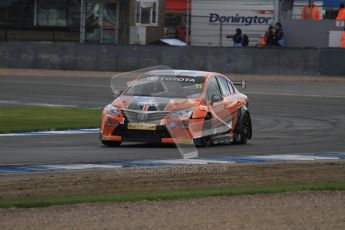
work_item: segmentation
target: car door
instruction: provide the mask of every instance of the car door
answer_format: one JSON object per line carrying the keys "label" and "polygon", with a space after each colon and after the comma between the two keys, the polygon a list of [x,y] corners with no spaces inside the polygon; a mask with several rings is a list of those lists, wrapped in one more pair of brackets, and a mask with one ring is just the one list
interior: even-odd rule
{"label": "car door", "polygon": [[[216,77],[211,77],[208,81],[206,93],[205,98],[206,96],[205,101],[206,101],[208,106],[211,111],[213,120],[213,127],[215,131],[214,134],[219,133],[217,130],[219,128],[224,127],[224,120],[226,115],[226,111],[224,105],[224,100],[220,86]],[[221,100],[214,102],[212,102],[212,97],[214,97],[214,95],[218,96]]]}
{"label": "car door", "polygon": [[221,91],[223,98],[223,109],[222,114],[224,125],[226,125],[228,129],[231,129],[232,127],[233,116],[232,113],[229,108],[232,106],[235,101],[234,92],[232,88],[228,85],[228,80],[221,76],[217,76],[217,78]]}
{"label": "car door", "polygon": [[228,99],[229,102],[228,107],[228,111],[232,114],[239,110],[240,109],[242,105],[240,99],[237,94],[235,88],[231,82],[232,81],[227,80],[227,83],[231,92],[232,92]]}

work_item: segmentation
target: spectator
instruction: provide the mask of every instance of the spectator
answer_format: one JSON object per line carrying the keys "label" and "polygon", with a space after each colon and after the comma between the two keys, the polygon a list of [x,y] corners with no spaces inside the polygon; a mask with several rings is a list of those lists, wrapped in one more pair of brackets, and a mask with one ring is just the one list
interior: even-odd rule
{"label": "spectator", "polygon": [[344,26],[344,30],[341,37],[341,48],[345,48],[345,28]]}
{"label": "spectator", "polygon": [[313,0],[309,0],[309,1],[308,5],[303,8],[301,15],[301,19],[304,20],[320,20],[321,18],[321,16],[320,9],[315,5]]}
{"label": "spectator", "polygon": [[285,45],[284,38],[283,40],[284,35],[281,23],[277,22],[274,27],[275,28],[275,32],[274,32],[272,45],[282,47],[286,46]]}
{"label": "spectator", "polygon": [[261,38],[259,46],[261,48],[265,47],[267,43],[267,36],[266,32],[267,34],[267,30],[265,33]]}
{"label": "spectator", "polygon": [[239,27],[238,29],[237,27],[235,35],[228,35],[227,38],[232,38],[234,43],[234,47],[239,48],[243,47],[242,43],[243,39],[242,35],[242,31]]}
{"label": "spectator", "polygon": [[270,28],[266,43],[268,43],[265,45],[272,46],[273,46],[274,40],[275,31],[275,27],[272,25],[271,24]]}
{"label": "spectator", "polygon": [[341,21],[345,21],[345,12],[344,3],[342,3],[341,5],[340,3],[338,14],[336,20]]}
{"label": "spectator", "polygon": [[266,31],[263,37],[261,38],[260,47],[264,47],[272,45],[273,36],[273,32],[274,28],[271,24]]}
{"label": "spectator", "polygon": [[183,21],[182,20],[177,28],[177,38],[180,40],[184,42],[186,42],[186,27]]}

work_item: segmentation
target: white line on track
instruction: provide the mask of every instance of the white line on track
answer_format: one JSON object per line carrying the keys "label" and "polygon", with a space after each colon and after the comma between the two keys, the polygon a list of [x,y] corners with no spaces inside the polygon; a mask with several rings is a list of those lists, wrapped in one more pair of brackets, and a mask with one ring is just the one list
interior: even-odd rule
{"label": "white line on track", "polygon": [[37,136],[56,135],[61,135],[80,134],[87,134],[98,133],[99,131],[99,129],[80,129],[76,130],[72,130],[54,131],[47,131],[31,132],[13,133],[0,134],[0,137],[8,137],[25,136]]}
{"label": "white line on track", "polygon": [[[105,85],[87,84],[81,84],[83,83],[75,84],[70,84],[54,83],[54,84],[59,86],[74,87],[80,87],[78,88],[85,87],[102,88],[109,88],[109,86]],[[51,85],[53,84],[49,82],[45,83],[41,82],[40,83],[30,82],[20,81],[21,86],[22,85],[24,84],[31,85],[38,85],[36,84],[43,85]],[[1,83],[15,84],[18,82],[16,81],[2,81],[0,80]]]}
{"label": "white line on track", "polygon": [[289,154],[285,154],[283,155],[277,155],[259,156],[253,156],[250,158],[261,160],[274,160],[293,161],[306,161],[323,160],[335,160],[340,159],[336,157],[322,156],[305,155]]}
{"label": "white line on track", "polygon": [[74,170],[89,169],[100,168],[107,169],[116,168],[120,168],[123,166],[117,165],[111,165],[93,164],[71,164],[67,165],[43,165],[39,167],[47,168],[45,169],[48,170]]}
{"label": "white line on track", "polygon": [[166,164],[178,164],[195,165],[199,165],[216,164],[231,164],[236,162],[228,161],[218,160],[200,159],[175,159],[171,160],[161,160],[151,161],[155,163]]}
{"label": "white line on track", "polygon": [[5,172],[13,172],[11,173],[22,172],[46,171],[63,170],[74,170],[89,169],[102,168],[107,169],[129,167],[149,167],[169,165],[197,165],[220,164],[227,164],[250,163],[288,162],[295,161],[307,161],[330,160],[340,160],[345,159],[345,153],[311,153],[307,154],[291,154],[255,156],[237,156],[229,157],[231,156],[220,157],[219,159],[215,158],[209,159],[205,158],[201,159],[196,158],[194,159],[181,159],[159,160],[147,161],[125,162],[118,162],[77,164],[57,164],[35,165],[20,165],[6,166],[0,167],[0,173]]}
{"label": "white line on track", "polygon": [[266,95],[271,95],[286,96],[303,97],[315,97],[332,98],[345,98],[345,96],[341,95],[315,95],[313,94],[309,95],[302,94],[284,93],[275,93],[259,92],[247,91],[242,93],[249,94]]}
{"label": "white line on track", "polygon": [[68,107],[77,108],[82,106],[73,105],[61,104],[57,104],[41,103],[32,103],[28,102],[14,101],[8,101],[0,100],[0,104],[13,105],[18,105],[35,106],[52,107]]}

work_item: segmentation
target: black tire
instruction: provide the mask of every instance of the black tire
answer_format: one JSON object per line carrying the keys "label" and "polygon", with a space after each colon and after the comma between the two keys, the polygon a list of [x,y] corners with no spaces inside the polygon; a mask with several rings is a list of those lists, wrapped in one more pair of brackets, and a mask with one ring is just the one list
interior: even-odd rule
{"label": "black tire", "polygon": [[119,141],[106,141],[102,140],[101,143],[102,141],[103,145],[111,147],[116,147],[121,145],[121,142]]}
{"label": "black tire", "polygon": [[241,120],[241,123],[238,130],[235,135],[234,142],[236,144],[246,144],[251,137],[252,128],[251,125],[251,120],[249,114],[246,112]]}
{"label": "black tire", "polygon": [[[199,148],[208,147],[211,145],[212,141],[212,135],[203,135],[203,136],[199,138],[195,138],[194,141],[195,146]],[[203,134],[205,130],[209,130],[213,128],[212,127],[210,119],[211,118],[209,114],[205,117],[205,118],[203,126]]]}

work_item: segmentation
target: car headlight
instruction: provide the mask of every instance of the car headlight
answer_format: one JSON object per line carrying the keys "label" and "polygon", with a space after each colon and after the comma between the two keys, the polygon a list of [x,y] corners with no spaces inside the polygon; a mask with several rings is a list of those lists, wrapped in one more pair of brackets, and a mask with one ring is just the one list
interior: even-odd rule
{"label": "car headlight", "polygon": [[108,104],[107,113],[107,114],[115,116],[119,116],[121,114],[121,110],[118,108],[117,108],[110,104],[109,106]]}
{"label": "car headlight", "polygon": [[188,119],[191,117],[194,110],[194,108],[190,108],[192,109],[181,110],[175,111],[170,114],[169,118],[175,119],[179,118],[179,119],[183,118]]}

